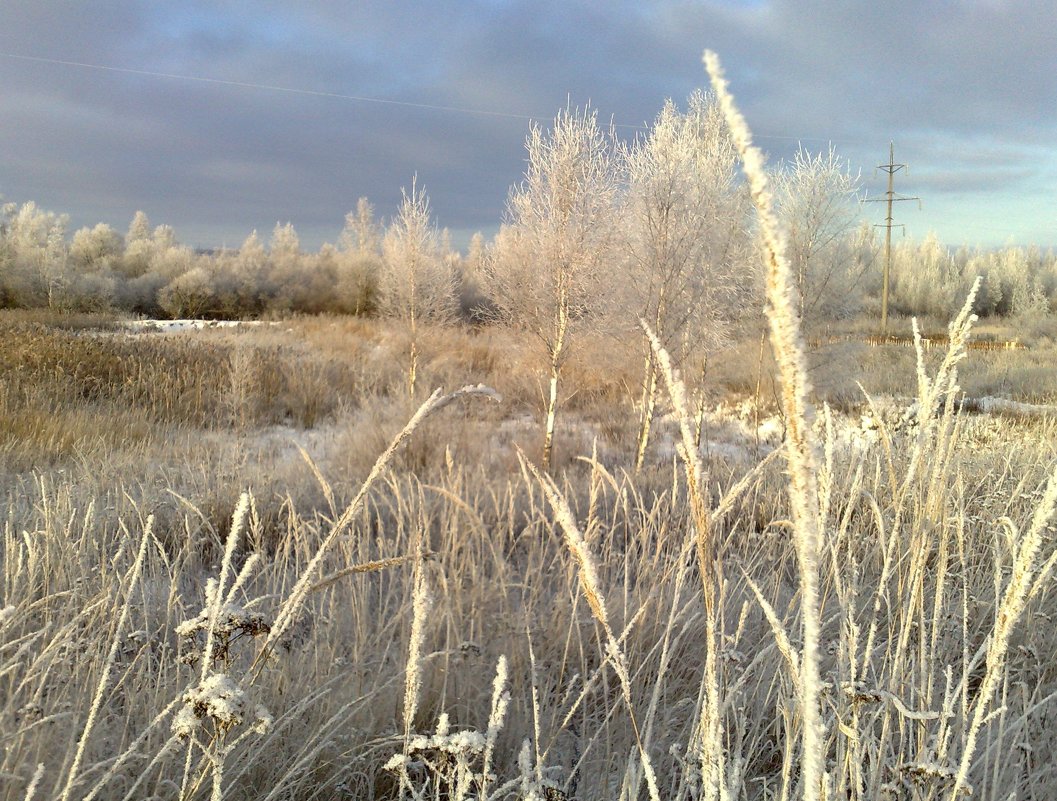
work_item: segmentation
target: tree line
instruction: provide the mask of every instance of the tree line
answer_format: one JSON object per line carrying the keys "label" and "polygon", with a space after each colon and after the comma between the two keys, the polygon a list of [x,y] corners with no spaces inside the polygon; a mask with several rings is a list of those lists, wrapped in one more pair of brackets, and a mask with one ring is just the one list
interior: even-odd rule
{"label": "tree line", "polygon": [[[266,243],[255,231],[238,248],[199,253],[181,244],[169,225],[152,226],[144,212],[137,212],[124,235],[103,223],[67,234],[67,218],[30,203],[0,205],[0,307],[45,307],[61,310],[116,310],[155,316],[251,317],[287,313],[391,314],[417,320],[477,315],[487,308],[534,327],[560,361],[564,326],[589,308],[596,318],[608,307],[634,308],[654,325],[666,346],[678,347],[673,336],[689,328],[712,341],[719,340],[758,279],[753,223],[727,132],[710,95],[694,93],[683,112],[669,100],[646,133],[626,143],[598,124],[594,111],[561,111],[549,128],[534,126],[527,139],[528,165],[522,182],[511,190],[503,223],[490,243],[478,234],[461,254],[433,221],[427,195],[415,182],[396,215],[383,226],[365,198],[347,215],[338,242],[306,253],[292,225],[277,224]],[[852,315],[879,290],[878,246],[873,229],[861,220],[858,179],[833,150],[815,154],[802,150],[772,170],[791,260],[802,293],[801,314],[808,322]],[[985,277],[977,314],[1018,315],[1045,312],[1057,305],[1057,261],[1053,252],[1030,248],[948,250],[931,235],[922,242],[902,242],[894,252],[892,301],[895,311],[946,316],[957,306],[978,274]],[[556,327],[528,319],[540,307],[540,295],[554,296],[567,322]]]}
{"label": "tree line", "polygon": [[[524,181],[512,190],[502,227],[490,243],[477,236],[461,255],[433,221],[426,192],[414,184],[397,214],[383,226],[365,198],[348,214],[338,242],[306,253],[291,224],[278,224],[266,240],[253,231],[239,248],[199,253],[179,242],[171,226],[155,226],[138,211],[124,234],[103,223],[68,234],[68,218],[29,203],[0,205],[0,307],[46,307],[58,310],[116,310],[156,316],[253,317],[268,313],[383,313],[432,318],[471,313],[479,306],[492,306],[512,314],[533,307],[525,294],[558,291],[565,311],[575,316],[588,296],[597,314],[605,303],[627,301],[620,293],[637,288],[653,296],[650,318],[662,328],[668,318],[713,318],[707,333],[716,334],[731,302],[753,281],[751,220],[728,138],[711,99],[698,92],[683,111],[667,102],[647,134],[627,144],[599,125],[594,111],[565,110],[549,128],[534,127],[527,138],[529,157]],[[830,313],[847,313],[848,293],[843,291],[861,269],[842,260],[857,257],[842,241],[854,216],[856,183],[833,153],[817,157],[801,152],[793,164],[780,170],[789,198],[825,199],[810,209],[788,208],[805,222],[796,229],[806,254],[799,272],[806,286],[820,285],[809,306]],[[604,272],[605,293],[589,285]]]}

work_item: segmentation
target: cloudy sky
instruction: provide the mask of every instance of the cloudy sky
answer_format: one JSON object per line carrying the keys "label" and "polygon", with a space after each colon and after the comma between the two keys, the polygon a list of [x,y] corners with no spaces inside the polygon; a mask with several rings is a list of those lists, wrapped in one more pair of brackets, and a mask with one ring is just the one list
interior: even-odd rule
{"label": "cloudy sky", "polygon": [[[910,171],[898,175],[896,191],[923,197],[923,205],[900,203],[895,214],[914,238],[934,230],[948,244],[1057,243],[1057,3],[1052,0],[772,0],[596,0],[441,0],[417,3],[400,0],[211,0],[4,0],[0,5],[0,197],[69,214],[72,228],[104,220],[123,231],[136,208],[145,210],[153,222],[173,224],[181,241],[200,246],[237,245],[249,231],[291,220],[307,247],[338,237],[344,214],[366,195],[383,218],[391,214],[414,173],[427,189],[440,224],[453,230],[457,244],[475,230],[495,231],[509,190],[524,170],[524,137],[533,118],[545,124],[562,106],[590,104],[628,136],[655,116],[666,96],[679,100],[706,83],[700,56],[706,47],[719,52],[742,110],[773,161],[789,157],[799,143],[816,151],[832,144],[861,174],[869,196],[881,196],[890,139]],[[880,222],[882,204],[869,204],[863,212]]]}

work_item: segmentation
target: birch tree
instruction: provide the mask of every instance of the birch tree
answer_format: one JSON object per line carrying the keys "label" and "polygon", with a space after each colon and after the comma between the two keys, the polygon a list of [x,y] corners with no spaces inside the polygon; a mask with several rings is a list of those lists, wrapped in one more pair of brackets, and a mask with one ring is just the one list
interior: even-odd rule
{"label": "birch tree", "polygon": [[136,278],[145,274],[150,270],[152,258],[156,249],[151,234],[151,226],[148,216],[142,211],[136,211],[130,224],[124,242],[124,256],[120,265],[121,271],[126,278]]}
{"label": "birch tree", "polygon": [[549,375],[541,466],[550,470],[562,368],[579,329],[600,319],[604,298],[602,273],[611,250],[616,179],[614,174],[612,137],[599,128],[594,111],[565,110],[558,115],[549,131],[534,125],[527,139],[528,164],[523,183],[512,191],[508,204],[508,223],[497,237],[497,256],[487,273],[490,293],[498,315],[533,335],[546,352]]}
{"label": "birch tree", "polygon": [[857,252],[853,238],[861,216],[858,202],[859,178],[850,172],[844,162],[832,147],[824,153],[813,154],[802,148],[798,149],[793,161],[778,171],[775,180],[780,215],[786,234],[786,249],[800,292],[800,317],[805,321],[845,316],[858,310],[860,280],[873,261],[856,258]]}
{"label": "birch tree", "polygon": [[[648,134],[621,150],[627,186],[625,252],[628,264],[627,290],[630,304],[649,325],[677,364],[684,362],[691,351],[706,352],[723,342],[739,307],[738,299],[750,288],[754,277],[743,266],[752,243],[747,225],[748,197],[736,179],[736,154],[718,106],[711,97],[699,92],[690,97],[686,114],[681,114],[672,101],[667,101]],[[649,441],[658,385],[658,369],[650,343],[643,339],[644,365],[635,466],[641,468]]]}
{"label": "birch tree", "polygon": [[374,209],[367,197],[359,197],[355,212],[350,211],[346,214],[344,227],[340,237],[339,244],[342,250],[360,253],[376,253],[380,246],[380,237],[379,228],[374,218]]}
{"label": "birch tree", "polygon": [[399,212],[387,229],[382,244],[383,261],[379,282],[379,305],[383,313],[406,322],[410,333],[408,380],[409,396],[414,397],[416,384],[418,352],[418,324],[424,321],[448,321],[455,314],[455,276],[441,249],[439,232],[431,217],[428,197],[424,190],[418,190],[417,181],[413,181],[410,195],[404,191]]}
{"label": "birch tree", "polygon": [[18,207],[5,206],[0,224],[5,244],[0,258],[6,263],[0,276],[0,298],[5,304],[25,307],[44,306],[51,308],[62,305],[70,278],[67,269],[67,248],[65,242],[67,217],[42,210],[34,202],[27,202]]}
{"label": "birch tree", "polygon": [[376,292],[381,260],[381,236],[380,227],[375,220],[373,207],[365,196],[358,199],[355,212],[350,211],[345,218],[345,225],[339,239],[339,248],[336,255],[338,275],[336,290],[337,310],[357,315],[364,314],[374,309],[376,302]]}

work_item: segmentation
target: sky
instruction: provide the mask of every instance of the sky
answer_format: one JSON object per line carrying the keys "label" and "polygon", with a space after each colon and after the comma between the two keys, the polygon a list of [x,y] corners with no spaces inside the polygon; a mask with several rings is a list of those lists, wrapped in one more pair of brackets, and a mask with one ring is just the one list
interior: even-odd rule
{"label": "sky", "polygon": [[[154,224],[172,224],[180,241],[199,247],[236,246],[255,228],[265,234],[280,222],[292,222],[306,248],[337,239],[346,213],[365,195],[383,220],[392,215],[413,177],[427,190],[436,219],[460,246],[476,229],[491,235],[503,218],[509,189],[521,180],[529,125],[546,125],[560,108],[589,105],[624,138],[643,132],[668,97],[679,103],[708,82],[700,59],[706,47],[719,53],[737,101],[772,164],[791,157],[799,145],[815,152],[832,146],[860,176],[867,198],[883,196],[890,140],[906,169],[896,174],[896,192],[923,200],[896,204],[895,217],[914,240],[934,231],[948,245],[1057,244],[1057,2],[1053,0],[772,0],[595,0],[441,0],[417,3],[400,0],[210,0],[4,0],[0,5],[0,198],[70,215],[70,230],[104,221],[124,232],[135,210],[143,209]],[[884,203],[864,204],[864,218],[881,223]]]}

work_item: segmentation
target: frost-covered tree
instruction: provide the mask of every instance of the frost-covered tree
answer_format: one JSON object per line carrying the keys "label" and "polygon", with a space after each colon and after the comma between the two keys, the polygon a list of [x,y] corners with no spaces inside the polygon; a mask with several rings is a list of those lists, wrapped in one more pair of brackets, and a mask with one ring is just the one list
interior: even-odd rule
{"label": "frost-covered tree", "polygon": [[125,236],[123,258],[118,262],[116,295],[120,306],[130,311],[143,314],[169,313],[160,302],[159,294],[162,289],[178,277],[192,269],[193,254],[188,247],[180,245],[172,228],[166,224],[153,228],[145,212],[136,211]]}
{"label": "frost-covered tree", "polygon": [[339,260],[337,251],[333,245],[325,243],[317,253],[303,253],[298,261],[296,275],[278,285],[272,308],[279,311],[294,311],[307,314],[316,314],[329,310],[334,310],[335,298],[335,290],[338,282]]}
{"label": "frost-covered tree", "polygon": [[855,259],[851,236],[857,227],[861,216],[858,202],[859,178],[850,172],[842,159],[832,147],[824,153],[813,154],[803,148],[799,148],[792,162],[782,165],[774,177],[780,217],[786,232],[786,253],[796,278],[801,297],[801,318],[809,321],[846,316],[856,311],[861,301],[860,280],[870,265]]}
{"label": "frost-covered tree", "polygon": [[141,210],[137,210],[134,214],[133,218],[130,223],[125,239],[127,244],[134,242],[147,240],[151,238],[151,224],[147,215]]}
{"label": "frost-covered tree", "polygon": [[339,311],[339,298],[336,293],[343,264],[341,256],[336,246],[325,242],[317,253],[306,256],[303,261],[304,282],[296,298],[294,307],[297,311],[308,314],[317,314],[328,311],[332,312]]}
{"label": "frost-covered tree", "polygon": [[365,196],[357,201],[356,211],[346,214],[344,228],[339,239],[339,246],[335,256],[336,277],[335,286],[334,309],[341,312],[362,315],[374,311],[377,304],[377,287],[381,266],[381,233],[374,216],[374,209]]}
{"label": "frost-covered tree", "polygon": [[[756,262],[746,257],[752,246],[748,225],[748,196],[736,179],[736,153],[717,102],[700,92],[691,95],[685,115],[668,100],[647,135],[621,150],[626,182],[624,245],[628,273],[626,283],[629,304],[648,324],[677,363],[685,361],[688,349],[703,353],[722,342],[753,284],[755,276],[744,265]],[[658,369],[652,349],[644,338],[644,366],[635,469],[641,468],[647,447],[656,400]]]}
{"label": "frost-covered tree", "polygon": [[151,234],[151,239],[155,253],[162,252],[171,248],[178,246],[175,230],[170,225],[158,225]]}
{"label": "frost-covered tree", "polygon": [[1048,312],[1048,303],[1038,265],[1032,263],[1025,247],[1009,246],[993,254],[991,272],[998,276],[1003,288],[1004,307],[1003,312],[1008,315],[1023,318],[1033,318]]}
{"label": "frost-covered tree", "polygon": [[468,245],[466,257],[462,263],[462,267],[464,275],[476,279],[483,271],[487,255],[487,247],[483,234],[479,231],[473,234]]}
{"label": "frost-covered tree", "polygon": [[902,312],[917,315],[929,315],[946,320],[964,301],[961,277],[955,269],[948,249],[942,245],[935,233],[930,233],[920,242],[905,241],[893,249],[892,259],[891,292],[892,307]]}
{"label": "frost-covered tree", "polygon": [[150,221],[144,211],[136,211],[130,224],[125,239],[124,257],[120,271],[128,278],[135,278],[143,275],[150,270],[152,258],[156,250],[155,244],[151,235]]}
{"label": "frost-covered tree", "polygon": [[68,250],[66,242],[66,231],[67,217],[51,215],[53,222],[48,229],[45,243],[34,265],[37,283],[44,291],[48,308],[70,308],[72,296],[69,291],[72,283],[72,276],[68,269]]}
{"label": "frost-covered tree", "polygon": [[0,298],[6,306],[48,306],[54,308],[62,307],[68,299],[66,291],[71,279],[67,263],[68,251],[65,240],[67,217],[40,209],[34,202],[27,202],[18,207],[5,207],[3,264],[0,273]]}
{"label": "frost-covered tree", "polygon": [[299,238],[292,224],[288,223],[284,225],[278,223],[272,233],[268,251],[269,273],[266,283],[261,288],[264,305],[278,311],[287,312],[299,308],[307,292],[311,291],[307,284],[309,278],[306,268],[306,255],[302,252]]}
{"label": "frost-covered tree", "polygon": [[431,217],[428,195],[417,187],[417,180],[413,180],[410,194],[404,191],[399,211],[386,230],[382,246],[382,268],[379,278],[379,307],[384,314],[404,321],[408,326],[410,336],[408,378],[409,394],[413,397],[415,392],[418,350],[418,323],[426,321],[450,321],[455,313],[455,276],[442,251],[439,232]]}
{"label": "frost-covered tree", "polygon": [[164,311],[175,318],[194,318],[199,317],[212,310],[216,303],[215,287],[211,273],[204,265],[198,265],[177,277],[163,288],[158,295],[159,304]]}
{"label": "frost-covered tree", "polygon": [[263,309],[267,299],[265,289],[268,282],[270,266],[267,250],[254,229],[237,251],[219,253],[213,257],[216,266],[214,280],[217,313],[225,317],[234,318],[245,315],[258,315]]}
{"label": "frost-covered tree", "polygon": [[612,137],[599,128],[594,111],[565,110],[557,115],[549,131],[534,125],[527,139],[528,164],[523,183],[512,190],[508,203],[507,222],[497,239],[497,254],[488,271],[489,294],[500,317],[532,334],[545,350],[549,374],[542,456],[543,468],[550,469],[561,373],[579,329],[600,319],[610,283],[604,275],[611,262],[617,184],[614,171]]}
{"label": "frost-covered tree", "polygon": [[928,315],[941,319],[949,318],[966,297],[977,278],[983,279],[973,301],[973,312],[980,316],[1009,316],[1028,321],[1050,313],[1057,288],[1057,258],[1053,252],[1044,252],[1038,247],[1009,246],[998,248],[948,248],[940,242],[935,233],[929,233],[921,242],[906,240],[893,250],[892,295],[895,307],[905,314]]}
{"label": "frost-covered tree", "polygon": [[75,232],[70,247],[69,257],[72,267],[81,272],[110,272],[116,269],[123,254],[124,244],[121,235],[110,226],[104,223],[100,223],[91,228],[85,227]]}
{"label": "frost-covered tree", "polygon": [[164,312],[159,300],[159,292],[173,280],[191,270],[195,261],[193,251],[178,242],[174,231],[169,225],[161,225],[151,230],[149,221],[143,212],[136,212],[125,238],[125,253],[121,263],[121,273],[118,277],[117,295],[120,306],[135,313],[152,315]]}
{"label": "frost-covered tree", "polygon": [[342,250],[364,254],[368,253],[373,254],[379,252],[381,241],[381,233],[374,216],[374,208],[366,196],[358,199],[356,209],[346,214],[344,227],[339,240],[339,245]]}
{"label": "frost-covered tree", "polygon": [[91,228],[85,227],[75,232],[69,250],[69,264],[74,277],[68,289],[71,306],[85,310],[103,310],[113,305],[117,286],[116,271],[120,264],[124,248],[123,238],[107,224],[101,223]]}
{"label": "frost-covered tree", "polygon": [[488,282],[484,274],[489,256],[489,249],[481,232],[475,232],[470,240],[465,257],[459,260],[459,300],[460,310],[464,318],[473,322],[480,322],[488,319],[493,314],[492,305],[483,286]]}

